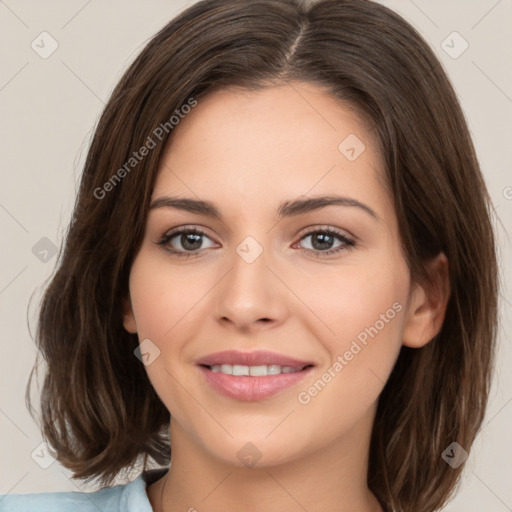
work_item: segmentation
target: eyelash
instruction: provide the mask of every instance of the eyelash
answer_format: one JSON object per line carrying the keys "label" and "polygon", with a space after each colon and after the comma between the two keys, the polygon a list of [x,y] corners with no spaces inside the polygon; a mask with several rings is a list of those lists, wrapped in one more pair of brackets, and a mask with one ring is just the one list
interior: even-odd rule
{"label": "eyelash", "polygon": [[[334,249],[330,249],[326,251],[322,251],[313,249],[304,249],[305,252],[310,253],[314,256],[321,258],[331,254],[338,253],[352,249],[357,245],[354,239],[331,228],[318,228],[307,232],[302,235],[299,241],[300,242],[309,236],[321,233],[322,234],[329,234],[339,239],[344,244]],[[170,254],[186,258],[197,255],[197,254],[201,249],[194,251],[178,251],[166,247],[171,240],[179,235],[186,233],[189,234],[196,234],[210,238],[206,232],[198,228],[182,227],[181,228],[177,228],[166,234],[156,244],[163,247]]]}
{"label": "eyelash", "polygon": [[[352,249],[357,245],[354,239],[331,228],[319,228],[307,232],[302,235],[299,241],[300,242],[309,236],[321,233],[323,234],[327,233],[339,239],[344,245],[340,246],[335,249],[330,249],[326,251],[321,251],[313,249],[303,249],[307,252],[318,258],[322,258],[329,255]],[[187,233],[204,236],[210,238],[206,232],[197,228],[181,227],[183,228],[178,228],[164,235],[156,244],[164,248],[169,253],[177,256],[181,258],[189,258],[196,255],[201,249],[194,251],[177,251],[174,249],[169,249],[166,245],[174,238],[185,233]]]}

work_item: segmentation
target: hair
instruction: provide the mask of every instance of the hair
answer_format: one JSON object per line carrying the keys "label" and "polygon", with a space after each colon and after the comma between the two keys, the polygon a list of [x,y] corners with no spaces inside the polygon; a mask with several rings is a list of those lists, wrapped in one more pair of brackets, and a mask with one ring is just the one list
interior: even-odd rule
{"label": "hair", "polygon": [[[440,456],[454,440],[469,452],[483,421],[492,374],[497,324],[497,260],[489,197],[461,106],[443,69],[432,50],[413,27],[392,10],[369,0],[251,0],[202,0],[183,11],[152,38],[122,76],[99,119],[87,155],[72,217],[53,275],[42,297],[35,340],[47,366],[41,392],[41,426],[44,436],[74,477],[110,484],[120,472],[138,462],[166,465],[170,462],[169,430],[170,414],[156,394],[140,361],[133,355],[139,339],[122,328],[122,299],[129,297],[128,276],[141,242],[158,165],[172,130],[167,121],[185,106],[218,89],[237,87],[248,91],[298,81],[315,85],[355,110],[377,133],[388,186],[394,202],[402,249],[414,282],[428,283],[427,262],[443,251],[449,260],[450,296],[441,332],[421,349],[402,347],[394,368],[380,396],[370,444],[368,485],[385,510],[424,512],[438,510],[453,494],[465,464],[453,469]],[[120,170],[166,121],[157,144],[127,175]],[[112,182],[115,172],[122,179]]]}

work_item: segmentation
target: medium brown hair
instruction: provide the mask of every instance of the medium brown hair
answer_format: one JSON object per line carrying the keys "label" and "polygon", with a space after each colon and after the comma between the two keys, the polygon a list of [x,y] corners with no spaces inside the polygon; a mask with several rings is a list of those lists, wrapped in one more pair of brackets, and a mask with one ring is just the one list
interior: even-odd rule
{"label": "medium brown hair", "polygon": [[100,118],[89,149],[70,226],[55,271],[42,299],[36,341],[47,365],[42,393],[42,431],[63,465],[71,469],[77,478],[98,479],[109,484],[120,471],[140,460],[167,464],[170,459],[168,432],[170,416],[151,385],[141,362],[134,355],[138,337],[122,328],[122,299],[128,297],[128,279],[132,263],[140,245],[159,161],[172,131],[169,124],[157,146],[111,187],[104,186],[159,127],[193,98],[197,101],[217,88],[238,87],[250,90],[297,80],[321,87],[371,122],[378,136],[388,187],[393,197],[402,247],[414,281],[426,282],[425,263],[442,251],[448,257],[451,294],[441,332],[420,350],[403,346],[391,375],[380,397],[371,440],[368,484],[386,511],[430,512],[439,509],[453,493],[464,465],[453,470],[440,455],[455,440],[468,452],[482,423],[488,398],[497,324],[497,265],[489,199],[463,113],[447,76],[430,48],[410,24],[388,8],[368,0],[251,0],[206,0],[195,3],[170,22],[152,38],[118,83]]}

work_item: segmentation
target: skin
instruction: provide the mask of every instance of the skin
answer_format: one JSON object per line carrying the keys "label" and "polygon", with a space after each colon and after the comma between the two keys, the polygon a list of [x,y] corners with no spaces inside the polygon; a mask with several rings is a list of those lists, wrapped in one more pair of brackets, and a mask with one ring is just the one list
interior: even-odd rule
{"label": "skin", "polygon": [[[294,83],[256,91],[222,90],[203,98],[175,130],[161,163],[151,200],[171,195],[213,201],[222,214],[223,220],[166,207],[152,209],[148,215],[145,236],[130,273],[130,299],[125,302],[124,328],[138,334],[140,342],[148,337],[161,352],[146,368],[153,386],[171,414],[172,466],[167,474],[148,488],[148,495],[155,512],[193,510],[215,512],[243,509],[250,512],[277,510],[316,512],[320,510],[374,512],[383,510],[366,484],[369,443],[378,399],[403,345],[421,348],[441,329],[449,293],[446,258],[442,253],[429,264],[434,285],[428,289],[413,283],[400,247],[396,215],[385,182],[377,138],[359,116],[312,84]],[[268,350],[314,362],[314,372],[299,384],[262,401],[244,402],[221,395],[206,384],[195,362],[202,356],[227,349]],[[308,390],[366,328],[372,326],[397,302],[402,308],[307,405],[298,401],[298,392]],[[355,206],[333,206],[280,220],[276,212],[282,201],[331,194],[354,198],[372,209],[378,218]],[[180,258],[156,243],[174,227],[199,227],[208,233],[191,258]],[[336,236],[327,249],[303,234],[328,226],[356,241],[356,245],[323,257],[321,252],[344,245]],[[365,144],[365,150],[352,162],[337,147],[351,133]],[[235,251],[248,235],[254,238],[264,251],[250,264]],[[250,441],[262,455],[253,467],[247,467],[236,455]],[[179,234],[166,247],[186,253]]]}

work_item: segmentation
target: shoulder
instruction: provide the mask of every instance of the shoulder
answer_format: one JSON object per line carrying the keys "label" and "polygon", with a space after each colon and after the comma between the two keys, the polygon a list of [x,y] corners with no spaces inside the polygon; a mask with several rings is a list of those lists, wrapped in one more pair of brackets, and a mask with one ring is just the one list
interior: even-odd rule
{"label": "shoulder", "polygon": [[110,488],[105,488],[98,491],[85,493],[79,492],[68,492],[21,494],[18,495],[14,494],[0,496],[0,512],[97,512],[100,510],[107,512],[124,512],[130,510],[122,508],[123,497],[130,488],[135,482],[131,484],[123,485]]}
{"label": "shoulder", "polygon": [[95,512],[99,510],[107,512],[153,512],[146,491],[147,477],[141,475],[131,483],[109,487],[93,492],[67,492],[0,495],[0,512]]}

